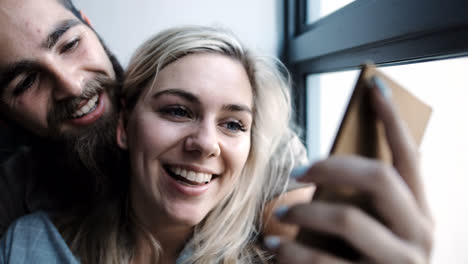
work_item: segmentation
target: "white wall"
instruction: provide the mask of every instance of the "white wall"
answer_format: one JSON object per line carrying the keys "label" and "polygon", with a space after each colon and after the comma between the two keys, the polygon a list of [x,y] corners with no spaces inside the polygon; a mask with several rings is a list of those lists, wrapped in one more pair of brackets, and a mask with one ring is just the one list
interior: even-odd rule
{"label": "white wall", "polygon": [[132,1],[126,0],[74,0],[75,5],[86,13],[91,20],[93,26],[110,48],[117,56],[121,62],[125,66],[134,50],[145,40],[152,35],[171,26],[193,24],[224,26],[230,29],[249,47],[265,55],[271,55],[278,56],[280,44],[283,37],[283,15],[282,0],[235,0],[136,0]]}

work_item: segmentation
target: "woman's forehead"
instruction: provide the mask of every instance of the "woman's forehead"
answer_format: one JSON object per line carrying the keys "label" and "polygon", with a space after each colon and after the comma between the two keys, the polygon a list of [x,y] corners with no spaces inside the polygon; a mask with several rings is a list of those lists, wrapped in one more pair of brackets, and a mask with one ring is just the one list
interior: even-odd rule
{"label": "woman's forehead", "polygon": [[193,54],[185,56],[173,62],[162,69],[158,74],[155,80],[147,86],[148,92],[154,94],[162,90],[171,89],[178,89],[185,90],[198,97],[213,96],[231,98],[245,103],[251,107],[253,103],[252,87],[246,72],[242,64],[236,60],[226,56],[214,53],[202,53],[198,54]]}

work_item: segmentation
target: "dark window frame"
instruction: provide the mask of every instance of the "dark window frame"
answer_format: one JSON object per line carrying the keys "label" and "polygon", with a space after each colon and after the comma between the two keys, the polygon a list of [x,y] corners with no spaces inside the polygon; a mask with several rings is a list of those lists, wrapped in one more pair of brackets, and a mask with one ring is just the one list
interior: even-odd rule
{"label": "dark window frame", "polygon": [[357,0],[329,15],[311,24],[306,24],[307,0],[285,0],[285,53],[283,57],[290,71],[294,82],[293,95],[296,114],[295,119],[298,125],[305,130],[307,123],[306,101],[307,93],[305,78],[310,74],[314,74],[355,69],[365,61],[371,61],[380,66],[389,66],[451,58],[468,55],[468,16],[466,12],[468,8],[468,0],[452,0],[448,1],[432,0]]}

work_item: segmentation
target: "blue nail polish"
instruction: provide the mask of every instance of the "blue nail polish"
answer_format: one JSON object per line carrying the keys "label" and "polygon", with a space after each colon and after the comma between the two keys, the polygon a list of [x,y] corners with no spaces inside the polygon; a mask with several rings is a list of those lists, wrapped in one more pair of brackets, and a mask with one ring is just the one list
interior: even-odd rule
{"label": "blue nail polish", "polygon": [[391,90],[385,82],[384,80],[377,76],[373,76],[371,79],[372,83],[378,88],[381,93],[386,99],[390,99],[391,97]]}
{"label": "blue nail polish", "polygon": [[300,166],[293,169],[290,174],[290,178],[292,179],[296,179],[301,178],[310,167],[311,166]]}
{"label": "blue nail polish", "polygon": [[280,219],[288,212],[289,208],[289,207],[284,205],[279,207],[274,211],[274,215],[279,219]]}
{"label": "blue nail polish", "polygon": [[280,245],[280,240],[278,236],[266,236],[264,239],[264,243],[268,249],[272,250],[276,250]]}

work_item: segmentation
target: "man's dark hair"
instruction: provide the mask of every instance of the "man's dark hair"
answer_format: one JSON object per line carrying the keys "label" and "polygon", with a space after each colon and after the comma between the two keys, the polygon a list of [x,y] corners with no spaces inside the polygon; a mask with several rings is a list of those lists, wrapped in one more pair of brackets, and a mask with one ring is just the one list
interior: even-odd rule
{"label": "man's dark hair", "polygon": [[70,10],[75,16],[85,23],[86,23],[83,19],[80,12],[74,5],[72,1],[73,0],[58,0],[59,3],[63,5],[66,9]]}

